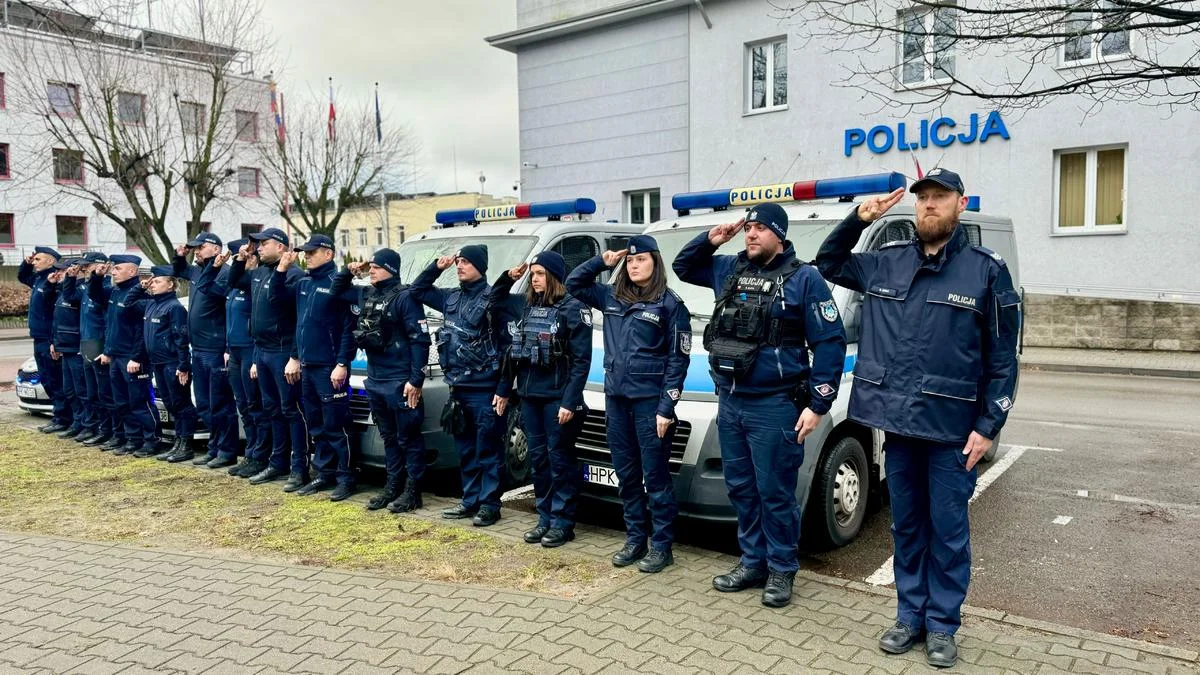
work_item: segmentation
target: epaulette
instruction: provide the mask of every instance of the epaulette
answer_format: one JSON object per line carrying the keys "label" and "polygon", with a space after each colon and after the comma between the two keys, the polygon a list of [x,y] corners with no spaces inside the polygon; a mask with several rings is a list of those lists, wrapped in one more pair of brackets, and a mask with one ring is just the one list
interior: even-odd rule
{"label": "epaulette", "polygon": [[999,254],[992,250],[982,246],[972,246],[971,248],[975,251],[991,258],[1003,267],[1007,265],[1004,260]]}
{"label": "epaulette", "polygon": [[671,295],[678,303],[683,303],[683,299],[677,292],[672,289],[668,287],[666,292]]}
{"label": "epaulette", "polygon": [[911,245],[915,240],[909,239],[907,240],[895,240],[885,243],[880,246],[880,250],[895,247],[907,245]]}

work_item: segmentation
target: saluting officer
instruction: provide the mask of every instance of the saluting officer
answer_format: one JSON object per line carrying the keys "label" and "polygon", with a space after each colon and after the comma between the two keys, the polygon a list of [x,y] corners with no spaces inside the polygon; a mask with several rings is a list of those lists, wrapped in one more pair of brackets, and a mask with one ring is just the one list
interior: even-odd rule
{"label": "saluting officer", "polygon": [[[271,426],[262,409],[261,393],[257,381],[250,375],[254,364],[255,346],[250,333],[251,301],[249,292],[240,288],[230,288],[228,284],[229,274],[219,272],[214,285],[226,292],[225,314],[226,336],[225,356],[229,378],[246,443],[244,460],[227,470],[230,476],[248,478],[267,468],[271,447]],[[236,255],[248,242],[247,238],[228,242],[228,252],[215,257],[213,264],[218,267],[223,266],[231,255]],[[258,265],[258,256],[251,255],[245,261],[245,272],[252,272]]]}
{"label": "saluting officer", "polygon": [[[767,203],[752,208],[738,223],[717,226],[693,239],[679,253],[672,267],[681,280],[713,290],[717,301],[704,340],[718,394],[718,429],[725,482],[739,520],[738,537],[742,556],[734,570],[713,579],[713,587],[725,593],[763,586],[762,604],[779,608],[789,603],[798,562],[801,511],[796,493],[798,473],[805,459],[803,442],[832,406],[841,379],[846,343],[841,319],[828,287],[817,269],[798,260],[792,243],[786,240],[789,217],[779,204]],[[735,255],[715,255],[717,250],[744,229],[745,250]],[[796,435],[781,434],[779,430],[795,428]],[[809,349],[814,353],[811,368],[808,357]]]}
{"label": "saluting officer", "polygon": [[[278,228],[269,228],[249,235],[250,242],[241,248],[230,270],[229,286],[247,291],[251,294],[251,333],[257,349],[255,363],[264,412],[271,425],[273,446],[267,468],[249,478],[251,484],[260,484],[287,477],[283,490],[293,493],[309,482],[308,465],[308,436],[300,406],[300,361],[293,356],[296,330],[296,301],[295,286],[305,274],[294,263],[295,255],[290,252],[288,235]],[[260,266],[246,274],[246,260],[257,252]]]}
{"label": "saluting officer", "polygon": [[[690,359],[691,339],[690,315],[681,297],[667,287],[665,267],[656,240],[646,234],[630,238],[627,250],[609,251],[580,265],[567,277],[566,288],[572,296],[605,313],[603,326],[607,435],[623,505],[627,537],[625,546],[612,557],[612,565],[620,567],[636,563],[641,572],[656,573],[673,563],[674,522],[678,509],[668,466],[676,419],[673,411],[680,397]],[[625,260],[612,286],[595,282],[597,275]]]}
{"label": "saluting officer", "polygon": [[[124,421],[116,417],[108,367],[100,364],[97,359],[104,350],[106,303],[98,302],[87,291],[93,271],[107,263],[109,258],[101,252],[89,252],[84,255],[81,275],[77,282],[77,287],[81,293],[80,350],[84,365],[85,389],[85,406],[89,411],[87,434],[76,437],[77,441],[88,447],[102,446],[113,438],[114,430],[122,427]],[[111,279],[107,276],[102,276],[101,283],[111,288]]]}
{"label": "saluting officer", "polygon": [[61,390],[61,364],[52,357],[50,348],[53,335],[53,315],[57,297],[56,286],[48,282],[48,278],[53,272],[53,265],[62,257],[55,249],[44,246],[37,246],[34,253],[23,261],[18,271],[18,281],[31,288],[30,302],[28,309],[28,324],[30,335],[34,343],[34,355],[43,387],[53,406],[52,418],[48,424],[40,426],[39,430],[45,433],[55,433],[66,430],[71,422]]}
{"label": "saluting officer", "polygon": [[54,308],[51,353],[53,358],[59,361],[62,374],[62,387],[61,392],[68,417],[68,428],[56,433],[59,438],[75,438],[83,432],[87,416],[82,403],[85,388],[82,359],[79,354],[80,332],[80,304],[81,294],[77,287],[78,259],[65,258],[53,264],[55,271],[48,277],[48,281],[56,286],[57,300]]}
{"label": "saluting officer", "polygon": [[926,634],[927,662],[945,668],[957,662],[956,638],[970,575],[968,503],[976,485],[976,465],[1002,428],[1015,397],[1017,329],[1021,302],[1002,258],[986,248],[970,245],[958,218],[968,204],[959,175],[937,167],[909,188],[917,195],[915,240],[890,244],[870,253],[851,253],[863,230],[903,198],[903,189],[865,201],[828,235],[815,260],[826,280],[864,293],[863,324],[848,417],[862,424],[885,431],[886,472],[893,521],[894,561],[898,606],[897,623],[882,635],[879,647],[889,653],[904,653]]}
{"label": "saluting officer", "polygon": [[[367,378],[364,383],[372,416],[384,445],[386,480],[384,489],[367,503],[367,510],[377,510],[386,506],[393,513],[409,512],[422,507],[421,486],[426,467],[425,446],[421,429],[424,416],[422,390],[431,342],[424,312],[411,290],[400,282],[401,258],[394,250],[385,248],[375,252],[370,263],[354,263],[334,277],[331,291],[358,309],[358,318],[354,334],[357,345],[365,351],[367,363]],[[352,275],[362,275],[366,271],[372,284],[368,287],[352,287]]]}
{"label": "saluting officer", "polygon": [[[507,289],[490,287],[485,277],[489,260],[486,245],[467,245],[455,255],[443,256],[429,265],[413,283],[411,290],[422,303],[444,314],[444,325],[438,332],[439,360],[451,392],[451,401],[465,411],[466,423],[454,429],[453,435],[459,453],[463,495],[461,503],[442,512],[444,519],[472,518],[475,526],[489,526],[500,520],[501,470],[504,454],[505,413],[512,384],[500,375],[500,357],[512,339],[507,330],[508,313],[504,306],[508,296]],[[451,264],[456,266],[459,287],[449,291],[434,287],[434,282]]]}
{"label": "saluting officer", "polygon": [[[192,240],[176,248],[176,255],[173,261],[174,277],[190,280],[187,314],[192,351],[191,357],[196,413],[209,430],[207,452],[196,458],[193,463],[211,468],[227,467],[235,463],[238,452],[238,430],[232,391],[224,355],[226,343],[225,314],[226,294],[224,284],[217,284],[218,276],[228,273],[215,263],[222,252],[222,240],[213,233],[201,232]],[[190,250],[193,254],[193,264],[189,265],[185,259]]]}
{"label": "saluting officer", "polygon": [[[109,264],[100,272],[94,269],[89,284],[89,294],[94,301],[107,305],[105,351],[98,358],[100,363],[109,367],[116,416],[123,421],[123,432],[114,431],[114,440],[100,447],[112,449],[114,455],[132,454],[136,450],[153,450],[157,443],[157,421],[150,394],[150,368],[143,333],[146,298],[137,275],[141,258],[130,253],[109,256]],[[103,275],[111,272],[112,285],[103,284]]]}
{"label": "saluting officer", "polygon": [[538,525],[524,534],[524,542],[551,548],[560,546],[574,539],[575,514],[582,476],[574,445],[587,414],[583,401],[583,392],[592,358],[592,333],[591,308],[567,294],[563,283],[566,276],[566,260],[557,252],[545,251],[536,255],[531,262],[514,268],[497,280],[496,286],[511,286],[529,271],[530,283],[526,291],[525,306],[508,355],[509,371],[505,377],[515,377],[521,402],[522,422],[532,466],[538,519]]}
{"label": "saluting officer", "polygon": [[304,417],[315,446],[312,461],[317,476],[295,493],[306,496],[331,488],[330,501],[342,501],[354,493],[356,478],[345,427],[349,417],[349,366],[356,352],[353,337],[353,318],[347,303],[331,293],[330,288],[336,268],[334,242],[328,236],[317,234],[294,250],[304,253],[307,273],[296,286],[297,324],[293,355],[300,363]]}
{"label": "saluting officer", "polygon": [[195,428],[197,413],[191,397],[190,383],[192,363],[187,312],[177,297],[176,268],[168,265],[158,265],[151,268],[151,277],[142,283],[151,296],[143,317],[143,337],[154,375],[157,390],[174,422],[175,440],[168,451],[160,453],[145,449],[134,452],[134,457],[144,457],[157,454],[167,462],[175,463],[192,460],[194,456],[191,443]]}

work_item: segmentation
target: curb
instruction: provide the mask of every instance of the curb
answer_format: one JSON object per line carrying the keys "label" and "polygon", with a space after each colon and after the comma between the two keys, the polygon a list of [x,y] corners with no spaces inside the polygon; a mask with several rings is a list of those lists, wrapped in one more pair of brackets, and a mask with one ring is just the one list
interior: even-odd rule
{"label": "curb", "polygon": [[1147,377],[1163,377],[1185,379],[1200,379],[1200,371],[1163,368],[1143,368],[1127,366],[1117,366],[1051,363],[1032,363],[1022,361],[1020,370],[1052,372],[1125,375]]}

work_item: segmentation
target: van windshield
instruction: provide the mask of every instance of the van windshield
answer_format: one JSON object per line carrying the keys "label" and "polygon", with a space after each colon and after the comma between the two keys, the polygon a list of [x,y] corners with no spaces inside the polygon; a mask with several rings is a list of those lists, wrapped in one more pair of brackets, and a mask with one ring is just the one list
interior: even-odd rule
{"label": "van windshield", "polygon": [[[670,267],[681,249],[701,232],[707,232],[709,227],[658,231],[651,234],[658,243],[667,271],[668,286],[683,298],[694,320],[709,321],[714,310],[715,298],[713,290],[681,282]],[[839,221],[829,220],[793,220],[789,222],[788,239],[793,243],[798,259],[807,262],[813,260],[821,244]],[[744,238],[740,235],[719,249],[718,255],[735,255],[744,250]]]}
{"label": "van windshield", "polygon": [[[463,236],[407,241],[398,248],[401,259],[400,277],[404,283],[411,284],[430,263],[443,256],[453,254],[466,245],[486,245],[488,250],[488,278],[493,280],[504,271],[517,266],[528,259],[537,238],[532,236],[516,236],[512,235],[481,237],[464,232]],[[442,288],[452,288],[458,285],[457,275],[447,269],[435,282],[435,286]]]}

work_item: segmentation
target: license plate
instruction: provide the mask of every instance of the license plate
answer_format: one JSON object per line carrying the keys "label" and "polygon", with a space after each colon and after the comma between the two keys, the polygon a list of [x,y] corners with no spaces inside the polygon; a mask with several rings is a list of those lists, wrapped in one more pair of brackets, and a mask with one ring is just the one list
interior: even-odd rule
{"label": "license plate", "polygon": [[170,415],[168,411],[164,410],[159,410],[158,415],[160,422],[166,423],[171,421]]}
{"label": "license plate", "polygon": [[619,487],[619,481],[615,469],[609,467],[589,465],[583,465],[584,480],[587,482],[615,488]]}
{"label": "license plate", "polygon": [[18,396],[24,398],[36,398],[36,390],[34,387],[26,385],[17,385],[16,390]]}

